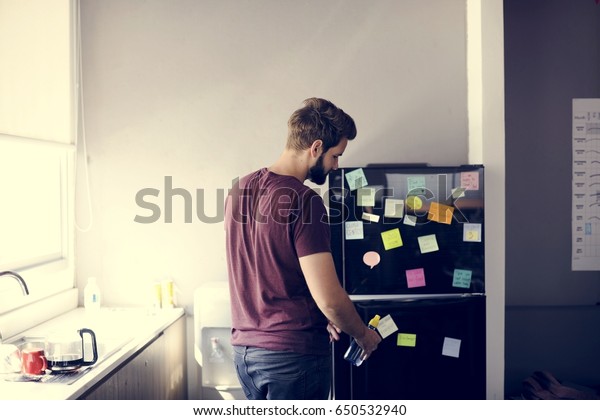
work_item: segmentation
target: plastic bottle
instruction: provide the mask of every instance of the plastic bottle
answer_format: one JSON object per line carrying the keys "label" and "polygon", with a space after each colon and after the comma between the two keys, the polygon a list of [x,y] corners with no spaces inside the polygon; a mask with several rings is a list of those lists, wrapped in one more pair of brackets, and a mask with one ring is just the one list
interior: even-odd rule
{"label": "plastic bottle", "polygon": [[223,352],[219,342],[219,338],[217,337],[211,337],[210,342],[211,340],[211,353],[209,359],[210,363],[224,363],[224,361]]}
{"label": "plastic bottle", "polygon": [[[344,359],[348,361],[354,365],[358,367],[363,363],[364,359],[364,352],[362,348],[361,348],[353,337],[349,347],[344,355]],[[369,322],[368,327],[369,329],[376,330],[380,319],[380,315],[375,315]]]}
{"label": "plastic bottle", "polygon": [[101,296],[99,288],[95,277],[90,277],[84,289],[84,306],[87,312],[95,312],[100,309],[101,301]]}

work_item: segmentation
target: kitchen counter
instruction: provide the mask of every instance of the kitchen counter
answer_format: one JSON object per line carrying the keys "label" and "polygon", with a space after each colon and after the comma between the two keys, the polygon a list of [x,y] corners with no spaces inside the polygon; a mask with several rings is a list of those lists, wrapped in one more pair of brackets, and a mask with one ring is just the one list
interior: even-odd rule
{"label": "kitchen counter", "polygon": [[[26,331],[6,344],[24,337],[45,337],[55,331],[75,331],[81,328],[90,328],[95,332],[99,356],[98,361],[94,365],[64,381],[32,382],[14,382],[18,374],[0,374],[0,399],[7,400],[27,399],[34,400],[63,400],[79,398],[109,375],[116,369],[154,340],[167,328],[184,315],[184,310],[180,308],[160,310],[153,314],[144,308],[101,308],[98,313],[91,315],[82,308],[76,308]],[[45,376],[44,380],[53,378]]]}

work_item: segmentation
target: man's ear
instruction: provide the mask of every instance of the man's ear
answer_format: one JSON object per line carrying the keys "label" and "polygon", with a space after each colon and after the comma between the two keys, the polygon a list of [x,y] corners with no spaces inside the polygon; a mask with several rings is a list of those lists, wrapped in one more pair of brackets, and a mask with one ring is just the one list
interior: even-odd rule
{"label": "man's ear", "polygon": [[311,144],[310,151],[312,157],[318,157],[321,152],[322,152],[323,148],[323,142],[321,139],[317,139]]}

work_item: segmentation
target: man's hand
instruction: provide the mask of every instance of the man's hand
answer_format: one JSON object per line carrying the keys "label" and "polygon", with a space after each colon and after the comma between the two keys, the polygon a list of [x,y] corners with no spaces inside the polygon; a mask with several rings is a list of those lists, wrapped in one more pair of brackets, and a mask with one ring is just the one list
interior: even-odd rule
{"label": "man's hand", "polygon": [[381,341],[380,335],[375,331],[370,329],[365,326],[365,333],[360,337],[355,337],[356,343],[364,350],[364,355],[363,360],[367,359],[376,349]]}
{"label": "man's hand", "polygon": [[340,335],[339,335],[342,331],[342,330],[330,321],[328,321],[327,329],[329,333],[330,342],[337,341],[339,341],[340,337]]}

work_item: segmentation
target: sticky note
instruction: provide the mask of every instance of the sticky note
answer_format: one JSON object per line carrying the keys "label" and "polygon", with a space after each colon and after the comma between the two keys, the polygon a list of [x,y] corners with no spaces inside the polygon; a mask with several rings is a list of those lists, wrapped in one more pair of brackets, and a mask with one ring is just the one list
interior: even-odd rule
{"label": "sticky note", "polygon": [[381,235],[383,242],[385,250],[389,250],[395,248],[403,246],[403,244],[399,229],[397,228],[387,231],[381,232]]}
{"label": "sticky note", "polygon": [[412,347],[416,347],[416,334],[404,333],[399,333],[397,336],[397,346]]}
{"label": "sticky note", "polygon": [[363,227],[363,221],[351,221],[345,223],[345,236],[347,240],[355,240],[364,238]]}
{"label": "sticky note", "polygon": [[422,287],[426,285],[425,280],[424,268],[419,268],[417,269],[406,270],[407,286],[409,288]]}
{"label": "sticky note", "polygon": [[345,176],[348,184],[351,191],[367,186],[368,182],[362,168],[360,168],[346,173]]}
{"label": "sticky note", "polygon": [[402,218],[404,214],[404,200],[389,198],[385,200],[384,213],[384,217],[389,218]]}
{"label": "sticky note", "polygon": [[457,199],[461,197],[464,197],[465,195],[464,193],[466,189],[461,187],[459,187],[451,190],[452,194],[452,198]]}
{"label": "sticky note", "polygon": [[364,206],[375,207],[375,188],[359,188],[357,191],[357,206]]}
{"label": "sticky note", "polygon": [[434,221],[440,223],[447,224],[451,224],[453,215],[454,209],[453,207],[438,203],[439,202],[432,202],[430,206],[429,211],[427,216],[428,220]]}
{"label": "sticky note", "polygon": [[362,219],[371,222],[378,223],[380,219],[380,216],[378,215],[372,214],[367,212],[363,212],[362,217]]}
{"label": "sticky note", "polygon": [[418,237],[418,241],[421,253],[426,253],[438,251],[439,249],[435,234],[432,234]]}
{"label": "sticky note", "polygon": [[481,242],[481,224],[471,223],[463,223],[463,242]]}
{"label": "sticky note", "polygon": [[403,222],[406,225],[412,226],[416,226],[417,218],[416,216],[408,215],[406,215]]}
{"label": "sticky note", "polygon": [[479,172],[461,172],[461,188],[468,190],[479,190]]}
{"label": "sticky note", "polygon": [[380,255],[377,252],[373,251],[367,251],[363,256],[363,262],[372,269],[377,265],[378,265],[381,259]]}
{"label": "sticky note", "polygon": [[383,340],[384,339],[398,330],[398,328],[393,319],[391,315],[387,315],[380,319],[377,329]]}
{"label": "sticky note", "polygon": [[447,337],[445,336],[442,351],[442,355],[447,356],[458,358],[460,351],[461,340]]}
{"label": "sticky note", "polygon": [[423,204],[423,203],[420,197],[416,196],[411,196],[407,197],[406,202],[407,207],[414,210],[418,210],[422,208]]}
{"label": "sticky note", "polygon": [[422,194],[425,192],[426,184],[425,177],[421,176],[408,176],[407,179],[407,186],[409,194]]}
{"label": "sticky note", "polygon": [[453,275],[453,281],[452,286],[455,287],[466,288],[470,288],[471,281],[472,275],[472,270],[455,269]]}

